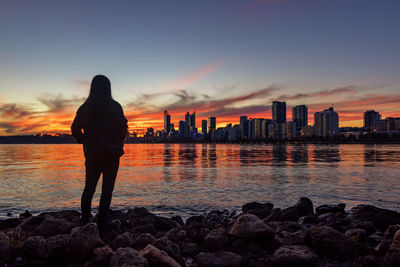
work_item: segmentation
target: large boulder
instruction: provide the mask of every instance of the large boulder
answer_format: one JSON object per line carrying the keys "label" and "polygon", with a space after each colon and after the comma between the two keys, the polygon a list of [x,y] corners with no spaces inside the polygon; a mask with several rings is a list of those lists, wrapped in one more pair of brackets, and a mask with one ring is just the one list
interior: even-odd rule
{"label": "large boulder", "polygon": [[273,209],[269,215],[264,219],[262,220],[267,223],[267,222],[276,221],[282,221],[282,210],[280,208],[277,208]]}
{"label": "large boulder", "polygon": [[235,253],[227,251],[221,251],[212,253],[203,252],[199,253],[195,258],[195,262],[197,263],[199,267],[238,267],[243,265],[244,261],[243,257]]}
{"label": "large boulder", "polygon": [[140,267],[147,267],[148,263],[146,259],[137,251],[132,248],[119,248],[112,256],[110,260],[110,266],[113,267],[127,267],[131,266]]}
{"label": "large boulder", "polygon": [[24,257],[28,259],[41,258],[44,256],[44,252],[46,241],[43,236],[31,236],[33,237],[28,237],[22,244],[18,245],[18,250],[20,254]]}
{"label": "large boulder", "polygon": [[184,261],[181,255],[180,247],[165,237],[162,237],[154,241],[152,245],[157,248],[161,250],[166,252],[167,254],[176,260],[176,261],[182,265],[184,265]]}
{"label": "large boulder", "polygon": [[34,235],[39,235],[48,238],[48,237],[60,234],[69,234],[72,228],[73,228],[73,224],[70,223],[63,219],[57,219],[51,216],[46,216],[46,217],[34,230]]}
{"label": "large boulder", "polygon": [[271,260],[271,266],[304,267],[310,267],[318,265],[318,258],[316,254],[312,250],[306,246],[282,246],[275,251]]}
{"label": "large boulder", "polygon": [[328,213],[332,213],[341,212],[343,213],[345,208],[345,204],[344,203],[341,203],[337,204],[326,204],[316,207],[316,213],[319,215]]}
{"label": "large boulder", "polygon": [[398,230],[395,234],[392,242],[384,258],[383,265],[384,266],[400,266],[400,230]]}
{"label": "large boulder", "polygon": [[242,210],[244,214],[245,213],[253,214],[262,219],[266,218],[271,212],[273,208],[273,204],[271,203],[263,203],[255,202],[251,202],[242,206]]}
{"label": "large boulder", "polygon": [[293,221],[297,222],[301,216],[302,216],[297,208],[297,207],[292,206],[282,210],[282,221]]}
{"label": "large boulder", "polygon": [[273,238],[275,234],[275,231],[256,216],[251,214],[244,214],[238,217],[238,218],[229,230],[228,234],[236,238],[257,239],[269,238]]}
{"label": "large boulder", "polygon": [[7,256],[10,245],[10,241],[7,235],[0,231],[0,259],[4,259]]}
{"label": "large boulder", "polygon": [[92,223],[89,223],[85,225],[86,226],[73,228],[70,235],[70,239],[66,253],[68,257],[71,261],[83,261],[91,257],[93,249],[98,247],[105,246],[104,242],[100,239],[98,230],[96,224]]}
{"label": "large boulder", "polygon": [[310,246],[312,246],[317,252],[319,254],[326,257],[337,260],[349,260],[354,258],[359,255],[359,249],[356,243],[346,238],[344,234],[328,226],[322,225],[317,225],[310,228],[307,233],[306,239]]}
{"label": "large boulder", "polygon": [[225,230],[223,228],[219,228],[213,230],[208,233],[204,240],[205,247],[209,250],[213,251],[218,250],[222,250],[225,248],[229,241],[229,239],[227,235]]}
{"label": "large boulder", "polygon": [[114,254],[113,250],[108,246],[102,246],[104,247],[99,247],[94,249],[93,252],[93,262],[95,266],[109,266],[109,263],[111,258]]}
{"label": "large boulder", "polygon": [[156,239],[154,236],[148,233],[143,233],[138,236],[137,236],[132,245],[133,248],[140,250],[144,248],[149,244],[152,244]]}
{"label": "large boulder", "polygon": [[162,267],[181,267],[182,265],[178,263],[175,259],[169,256],[166,252],[162,251],[150,244],[149,245],[148,244],[140,253],[143,257],[147,259],[147,260],[151,266]]}
{"label": "large boulder", "polygon": [[313,204],[311,200],[309,198],[305,197],[301,197],[295,205],[294,207],[296,207],[301,216],[312,215],[314,212],[313,208]]}
{"label": "large boulder", "polygon": [[391,225],[400,224],[400,213],[390,210],[386,209],[382,209],[371,205],[359,205],[351,209],[351,216],[355,219],[363,221],[372,221],[377,228],[381,231],[385,231],[388,226]]}

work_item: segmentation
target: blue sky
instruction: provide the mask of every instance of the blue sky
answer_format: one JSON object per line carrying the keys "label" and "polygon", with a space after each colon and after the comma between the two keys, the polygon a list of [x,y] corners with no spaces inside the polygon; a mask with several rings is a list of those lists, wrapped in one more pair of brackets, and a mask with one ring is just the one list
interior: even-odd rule
{"label": "blue sky", "polygon": [[[384,114],[392,116],[400,113],[398,102],[400,78],[400,1],[340,0],[298,0],[201,1],[0,1],[0,95],[1,111],[8,116],[0,120],[0,133],[51,131],[43,122],[26,128],[19,126],[28,123],[23,116],[11,116],[10,105],[16,110],[23,110],[38,121],[43,118],[71,115],[87,95],[89,82],[95,74],[104,74],[111,79],[114,97],[123,104],[134,128],[134,121],[158,125],[154,114],[180,100],[179,91],[191,96],[186,107],[181,105],[170,113],[180,114],[204,102],[202,96],[215,100],[237,97],[271,86],[275,88],[261,99],[253,98],[240,103],[230,102],[227,107],[250,107],[239,111],[256,116],[264,116],[261,109],[253,110],[251,106],[266,105],[264,118],[270,116],[268,106],[272,100],[289,96],[288,105],[309,104],[312,110],[325,108],[328,102],[343,110],[342,121],[352,125],[360,124],[363,110],[369,107],[360,104],[358,110],[339,105],[346,100],[359,101],[384,95],[386,100],[376,106]],[[350,86],[352,90],[329,94],[329,100],[319,96],[297,99],[295,95],[330,91]],[[56,111],[45,104],[58,99],[70,104]],[[60,125],[51,124],[58,130],[65,130],[69,122],[66,118]],[[204,109],[199,116],[213,115],[214,110]],[[233,114],[219,120],[224,123],[239,114]],[[153,94],[148,104],[143,95]],[[386,99],[394,99],[389,104]]]}

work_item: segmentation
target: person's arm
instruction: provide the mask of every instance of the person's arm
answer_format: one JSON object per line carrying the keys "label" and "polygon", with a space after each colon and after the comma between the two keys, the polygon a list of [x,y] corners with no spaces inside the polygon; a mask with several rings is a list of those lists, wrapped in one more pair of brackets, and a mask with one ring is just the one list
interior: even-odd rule
{"label": "person's arm", "polygon": [[84,136],[82,132],[83,126],[82,116],[80,114],[79,109],[76,114],[75,118],[71,126],[71,130],[72,134],[77,141],[79,143],[83,143]]}
{"label": "person's arm", "polygon": [[127,122],[128,122],[125,116],[124,115],[122,107],[121,108],[121,142],[123,143],[125,140],[128,130],[128,126]]}

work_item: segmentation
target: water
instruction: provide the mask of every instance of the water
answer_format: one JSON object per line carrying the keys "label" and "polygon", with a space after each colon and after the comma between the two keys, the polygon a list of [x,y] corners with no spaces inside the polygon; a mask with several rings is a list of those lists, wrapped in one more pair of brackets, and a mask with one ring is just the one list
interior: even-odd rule
{"label": "water", "polygon": [[[241,205],[251,201],[272,202],[277,207],[286,207],[293,204],[302,196],[310,197],[316,205],[331,203],[344,202],[350,207],[363,203],[368,203],[385,208],[400,210],[400,145],[246,145],[204,144],[127,144],[125,148],[125,154],[122,158],[112,202],[112,208],[126,209],[134,206],[143,206],[155,212],[166,215],[178,214],[186,216],[217,208],[240,209]],[[15,215],[26,210],[37,212],[70,208],[79,210],[80,198],[84,183],[84,159],[81,145],[37,145],[0,145],[0,217],[4,218],[9,211]],[[100,182],[93,203],[93,208],[98,206]]]}

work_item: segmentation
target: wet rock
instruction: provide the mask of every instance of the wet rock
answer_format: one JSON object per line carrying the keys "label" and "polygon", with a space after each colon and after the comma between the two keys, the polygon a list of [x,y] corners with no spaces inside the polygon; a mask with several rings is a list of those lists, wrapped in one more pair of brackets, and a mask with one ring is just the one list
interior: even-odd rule
{"label": "wet rock", "polygon": [[184,263],[184,261],[181,255],[180,247],[166,238],[167,237],[162,237],[153,242],[153,244],[152,245],[157,248],[164,251],[170,256],[174,258],[177,262],[183,265]]}
{"label": "wet rock", "polygon": [[319,206],[316,209],[316,214],[320,215],[321,214],[329,213],[344,212],[345,206],[345,204],[341,203],[336,205],[332,204],[327,204]]}
{"label": "wet rock", "polygon": [[366,242],[367,242],[371,245],[376,246],[385,239],[384,238],[384,237],[382,232],[377,232],[372,234],[367,237]]}
{"label": "wet rock", "polygon": [[338,213],[331,213],[324,220],[326,225],[331,227],[338,231],[343,232],[345,232],[346,231],[348,227],[347,227],[350,223],[350,218],[344,213],[336,212]]}
{"label": "wet rock", "polygon": [[103,241],[100,239],[98,230],[96,224],[92,223],[89,223],[85,225],[86,226],[73,228],[70,235],[70,240],[66,252],[67,256],[72,260],[77,261],[82,261],[87,259],[91,257],[92,251],[95,248],[100,247],[105,245]]}
{"label": "wet rock", "polygon": [[132,247],[134,244],[135,239],[134,238],[133,234],[129,232],[124,232],[116,237],[112,242],[111,245],[111,247],[115,250],[122,247]]}
{"label": "wet rock", "polygon": [[312,215],[314,213],[313,204],[311,200],[309,198],[305,197],[301,197],[295,205],[296,208],[300,214],[300,216]]}
{"label": "wet rock", "polygon": [[276,208],[271,211],[271,212],[263,221],[267,223],[267,222],[276,221],[282,221],[282,210],[280,208]]}
{"label": "wet rock", "polygon": [[50,212],[46,212],[39,215],[41,217],[51,216],[57,219],[62,219],[67,221],[75,226],[79,226],[80,224],[80,214],[78,211],[74,210],[61,210],[63,211]]}
{"label": "wet rock", "polygon": [[214,251],[218,250],[222,250],[225,248],[229,241],[229,239],[227,235],[225,230],[221,228],[220,228],[212,230],[208,233],[204,240],[205,246],[208,250]]}
{"label": "wet rock", "polygon": [[245,262],[244,261],[243,257],[235,253],[227,251],[220,251],[218,252],[211,253],[203,252],[199,253],[195,258],[195,262],[197,263],[199,267],[237,267],[241,266]]}
{"label": "wet rock", "polygon": [[374,206],[370,205],[359,205],[351,209],[351,214],[353,218],[362,221],[372,221],[377,228],[381,231],[385,231],[389,225],[400,224],[400,213],[390,210],[378,208]]}
{"label": "wet rock", "polygon": [[271,212],[273,208],[273,204],[271,203],[263,203],[255,202],[251,202],[242,206],[242,210],[244,214],[245,213],[253,214],[262,219],[266,218]]}
{"label": "wet rock", "polygon": [[144,248],[149,244],[152,244],[156,239],[154,236],[148,233],[143,233],[138,236],[137,236],[132,245],[133,248],[140,250]]}
{"label": "wet rock", "polygon": [[20,214],[19,216],[25,218],[27,218],[33,216],[27,209],[25,212]]}
{"label": "wet rock", "polygon": [[228,234],[236,238],[254,239],[273,238],[275,234],[275,231],[256,216],[251,214],[244,214],[239,217],[229,230]]}
{"label": "wet rock", "polygon": [[50,237],[46,240],[43,252],[44,252],[44,257],[47,258],[61,258],[64,254],[68,246],[69,242],[69,235],[65,234],[63,235],[57,235]]}
{"label": "wet rock", "polygon": [[183,256],[188,257],[193,257],[198,254],[200,250],[199,246],[192,242],[185,242],[180,245],[181,252]]}
{"label": "wet rock", "polygon": [[155,227],[159,230],[163,231],[167,231],[177,226],[178,224],[176,221],[169,218],[158,216],[154,216],[153,223]]}
{"label": "wet rock", "polygon": [[316,249],[317,253],[321,255],[332,259],[339,260],[348,260],[352,259],[358,255],[359,251],[357,247],[355,242],[347,239],[343,234],[328,226],[322,225],[317,225],[312,227],[308,230],[306,239],[310,246]]}
{"label": "wet rock", "polygon": [[171,218],[171,219],[178,223],[181,227],[182,226],[184,225],[184,222],[181,216],[174,216],[172,217]]}
{"label": "wet rock", "polygon": [[365,242],[367,235],[367,234],[366,230],[358,228],[354,228],[346,231],[345,236],[349,239],[354,241],[355,242],[361,243]]}
{"label": "wet rock", "polygon": [[108,246],[102,246],[104,247],[99,247],[94,249],[93,252],[93,262],[95,266],[109,266],[109,264],[110,260],[114,254],[114,253],[110,247]]}
{"label": "wet rock", "polygon": [[0,230],[6,230],[4,229],[14,228],[20,224],[21,224],[22,220],[19,218],[10,218],[8,219],[7,219],[0,221]]}
{"label": "wet rock", "polygon": [[392,225],[388,226],[385,232],[384,231],[384,235],[385,239],[393,239],[394,236],[397,231],[400,230],[400,224],[395,224],[397,225]]}
{"label": "wet rock", "polygon": [[204,216],[200,215],[195,215],[197,216],[192,216],[187,219],[185,225],[198,224],[202,224],[204,220]]}
{"label": "wet rock", "polygon": [[374,223],[370,221],[366,221],[352,220],[349,225],[349,227],[354,228],[358,228],[363,229],[369,234],[373,233],[377,231],[377,229],[374,224]]}
{"label": "wet rock", "polygon": [[384,266],[400,266],[400,230],[398,230],[395,234],[392,242],[391,245],[384,258],[383,265]]}
{"label": "wet rock", "polygon": [[10,245],[10,241],[7,235],[0,231],[0,259],[5,259],[8,253],[8,252]]}
{"label": "wet rock", "polygon": [[392,240],[384,240],[378,244],[375,249],[375,251],[379,254],[377,255],[384,256],[389,249],[392,243]]}
{"label": "wet rock", "polygon": [[162,251],[155,247],[149,244],[150,245],[147,245],[145,249],[140,252],[140,253],[143,257],[147,259],[147,260],[151,266],[168,267],[178,267],[182,266],[182,265],[178,263],[175,259],[169,256],[166,252]]}
{"label": "wet rock", "polygon": [[34,231],[34,235],[40,235],[46,238],[59,234],[66,234],[70,233],[70,232],[73,227],[74,226],[63,219],[55,219],[54,217],[50,216],[46,216],[46,218],[36,227]]}
{"label": "wet rock", "polygon": [[31,216],[23,221],[18,227],[28,233],[32,233],[37,226],[42,223],[45,219],[45,217],[43,216]]}
{"label": "wet rock", "polygon": [[317,266],[318,264],[318,258],[316,254],[312,250],[306,246],[282,246],[275,251],[272,258],[271,263],[272,266],[302,267],[302,266],[306,267]]}
{"label": "wet rock", "polygon": [[299,218],[298,222],[301,224],[308,224],[315,225],[321,222],[321,219],[316,215],[307,215],[309,216],[304,216],[300,218]]}
{"label": "wet rock", "polygon": [[149,224],[140,225],[135,227],[131,229],[131,232],[136,233],[148,233],[153,235],[157,235],[158,232],[156,228],[153,224],[149,223]]}
{"label": "wet rock", "polygon": [[282,210],[282,219],[280,220],[287,221],[293,221],[297,222],[301,215],[299,211],[296,207],[289,207],[287,208]]}
{"label": "wet rock", "polygon": [[148,263],[146,259],[137,251],[132,248],[119,248],[112,256],[110,260],[110,266],[113,267],[126,267],[130,266],[141,267],[147,267]]}
{"label": "wet rock", "polygon": [[45,246],[46,240],[41,236],[33,236],[28,238],[20,245],[19,245],[18,249],[22,255],[24,257],[28,259],[38,258],[44,256],[43,253]]}

